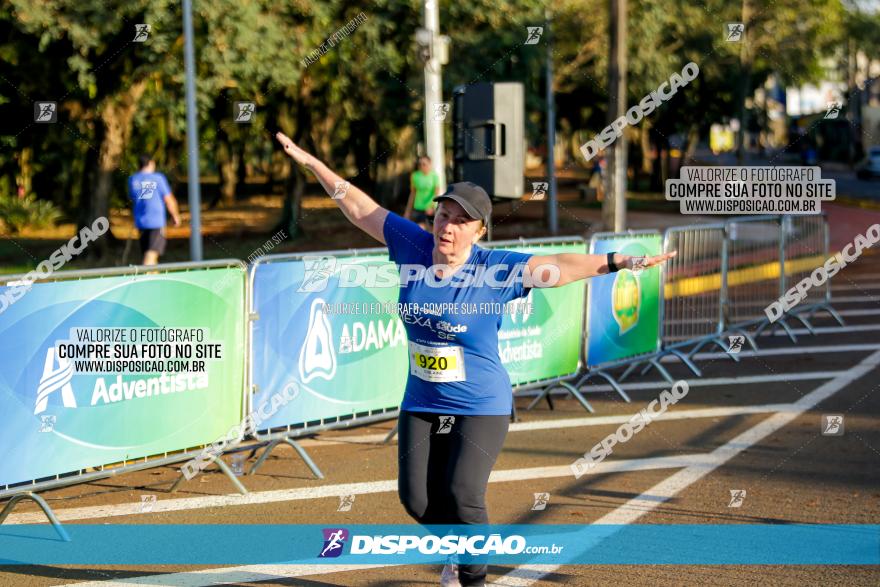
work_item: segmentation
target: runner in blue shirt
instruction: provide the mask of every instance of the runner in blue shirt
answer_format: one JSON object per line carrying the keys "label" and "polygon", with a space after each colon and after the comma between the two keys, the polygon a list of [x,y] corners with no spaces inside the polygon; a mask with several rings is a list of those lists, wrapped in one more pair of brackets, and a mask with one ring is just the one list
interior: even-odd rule
{"label": "runner in blue shirt", "polygon": [[166,243],[166,211],[171,214],[175,226],[180,226],[180,215],[177,201],[172,192],[168,180],[164,174],[156,171],[155,161],[148,155],[140,155],[139,160],[140,168],[138,172],[130,176],[128,182],[129,197],[132,201],[134,223],[140,234],[140,243],[144,265],[154,265],[158,263],[160,255],[164,254]]}
{"label": "runner in blue shirt", "polygon": [[[381,206],[352,184],[341,198],[333,198],[350,222],[388,247],[390,258],[401,268],[400,304],[418,310],[400,313],[406,329],[409,348],[409,373],[399,419],[399,497],[408,514],[421,524],[488,524],[485,497],[489,476],[502,447],[508,428],[512,405],[511,382],[498,354],[498,337],[504,303],[526,296],[530,287],[556,287],[623,268],[650,267],[672,257],[675,253],[644,258],[611,253],[607,255],[574,254],[534,255],[480,247],[477,243],[486,234],[492,201],[483,189],[470,182],[453,183],[438,197],[432,233]],[[275,136],[294,160],[312,172],[331,196],[343,179],[280,132]],[[471,564],[444,568],[441,585],[485,585],[486,564]]]}

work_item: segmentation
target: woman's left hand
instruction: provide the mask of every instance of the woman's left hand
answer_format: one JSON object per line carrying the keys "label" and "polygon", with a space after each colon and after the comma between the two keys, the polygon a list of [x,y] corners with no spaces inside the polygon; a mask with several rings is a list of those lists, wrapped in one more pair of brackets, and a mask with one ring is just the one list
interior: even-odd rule
{"label": "woman's left hand", "polygon": [[634,271],[638,271],[649,268],[664,262],[676,256],[677,255],[677,251],[670,252],[655,256],[627,256],[622,267]]}

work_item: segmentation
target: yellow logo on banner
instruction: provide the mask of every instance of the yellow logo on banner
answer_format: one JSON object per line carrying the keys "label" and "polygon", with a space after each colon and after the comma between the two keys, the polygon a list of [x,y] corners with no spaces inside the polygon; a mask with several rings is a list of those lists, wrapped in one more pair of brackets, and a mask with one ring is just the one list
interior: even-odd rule
{"label": "yellow logo on banner", "polygon": [[619,327],[619,334],[622,335],[637,325],[639,316],[640,297],[640,280],[630,271],[625,269],[617,272],[612,288],[611,296],[612,300],[612,313],[615,321]]}

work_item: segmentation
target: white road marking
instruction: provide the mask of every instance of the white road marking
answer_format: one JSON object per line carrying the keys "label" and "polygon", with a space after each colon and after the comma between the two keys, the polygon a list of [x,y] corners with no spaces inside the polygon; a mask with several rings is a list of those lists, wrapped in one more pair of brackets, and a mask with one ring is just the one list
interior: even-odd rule
{"label": "white road marking", "polygon": [[[710,378],[689,380],[690,387],[730,385],[741,385],[779,381],[791,381],[829,379],[839,375],[842,371],[818,371],[792,374],[755,375],[739,377]],[[510,425],[509,432],[516,432],[532,430],[605,425],[627,421],[632,415],[616,415],[614,416],[589,416],[589,417],[514,423]],[[768,404],[764,405],[740,406],[705,409],[680,410],[673,412],[666,412],[660,419],[678,420],[691,418],[722,417],[744,414],[778,411],[784,409],[789,404]],[[386,433],[362,435],[330,436],[326,438],[306,439],[299,441],[302,446],[326,446],[339,444],[358,443],[370,444],[380,442],[386,437]],[[647,390],[661,390],[669,387],[669,382],[660,381],[625,383],[620,386],[626,391]],[[589,393],[609,392],[614,390],[609,384],[586,387]],[[528,397],[529,393],[523,393],[522,397]]]}
{"label": "white road marking", "polygon": [[865,296],[832,296],[831,301],[832,306],[841,303],[875,302],[879,298],[869,294]]}
{"label": "white road marking", "polygon": [[[247,495],[233,494],[162,500],[158,500],[153,504],[152,513],[158,513],[217,507],[249,505],[326,498],[337,498],[341,495],[359,495],[397,491],[397,479],[379,481],[361,482],[258,492],[252,492]],[[593,470],[596,474],[684,467],[702,462],[709,455],[701,454],[622,460],[610,460],[597,464]],[[56,510],[56,515],[61,522],[126,516],[136,514],[138,504],[127,504],[94,506]],[[492,471],[489,483],[573,476],[569,465],[552,466]],[[45,523],[45,517],[41,511],[9,515],[5,524],[22,524]]]}
{"label": "white road marking", "polygon": [[[131,584],[143,586],[168,587],[206,587],[212,585],[272,580],[283,578],[351,571],[401,565],[246,565],[236,567],[207,569],[159,575],[116,581],[99,581],[87,583],[71,583],[67,587],[124,587]],[[710,453],[638,459],[603,461],[597,464],[590,475],[674,468],[706,467],[711,464]],[[490,483],[519,481],[540,478],[572,476],[570,466],[561,466],[495,471],[490,475]],[[168,511],[158,506],[170,502],[157,501],[152,511]],[[396,490],[396,480],[383,483],[394,484],[385,491]],[[62,521],[72,519],[62,516],[65,511],[56,512]],[[354,486],[368,484],[350,484],[348,491]],[[242,505],[238,502],[227,505]],[[131,513],[130,506],[125,513]],[[14,523],[30,523],[17,521]]]}
{"label": "white road marking", "polygon": [[[251,493],[253,501],[242,501],[238,494],[160,500],[154,507],[154,511],[171,511],[305,499],[317,499],[357,493],[365,494],[396,490],[395,480],[381,481]],[[792,404],[779,403],[773,404],[670,410],[657,417],[657,421],[671,421],[689,419],[728,417],[743,415],[790,411]],[[623,423],[631,419],[631,414],[624,414],[513,423],[510,427],[511,432],[614,425]],[[709,378],[690,381],[691,387],[734,384],[750,384],[783,380],[808,380],[831,379],[843,373],[838,371],[821,371],[793,374],[747,376],[736,378]],[[128,515],[137,513],[136,504],[119,504],[113,505],[63,509],[56,512],[62,521],[90,519]],[[384,434],[348,436],[341,440],[313,441],[316,445],[339,444],[357,442],[377,442],[385,438]],[[43,519],[40,513],[11,514],[6,523],[41,523]],[[661,389],[669,385],[665,382],[631,383],[624,386],[627,390],[648,389]],[[611,390],[610,386],[598,386],[594,389]],[[492,474],[507,475],[508,472],[497,471]],[[537,474],[538,469],[530,469],[531,474]]]}
{"label": "white road marking", "polygon": [[[859,344],[816,346],[800,346],[766,349],[760,349],[757,353],[750,349],[740,351],[739,357],[794,355],[840,353],[875,351],[880,349],[880,343],[861,343]],[[726,352],[701,352],[691,357],[696,360],[702,360],[724,358],[730,358]],[[677,362],[678,358],[667,356],[662,358],[662,362]]]}
{"label": "white road marking", "polygon": [[349,565],[336,564],[332,565],[248,565],[222,568],[212,568],[182,573],[172,573],[105,581],[80,582],[68,584],[63,587],[126,587],[132,585],[143,587],[196,587],[234,583],[246,584],[247,583],[298,577],[399,566],[374,564],[368,565]]}
{"label": "white road marking", "polygon": [[842,316],[869,316],[880,315],[880,309],[851,309],[849,310],[842,310],[837,312]]}
{"label": "white road marking", "polygon": [[863,283],[855,282],[853,283],[844,283],[832,284],[832,292],[837,291],[861,291],[871,289],[880,289],[880,282],[873,282]]}
{"label": "white road marking", "polygon": [[[880,279],[880,273],[860,273],[854,276],[864,280],[876,279]],[[844,273],[839,273],[837,277],[832,278],[832,284],[836,282],[853,281],[847,277],[846,279]]]}
{"label": "white road marking", "polygon": [[[880,309],[872,308],[874,309],[857,309],[837,310],[838,314],[845,317],[848,316],[874,316],[880,314]],[[705,324],[714,322],[710,319],[689,318],[685,319],[674,319],[666,318],[664,322],[675,325],[692,324]],[[832,319],[827,312],[821,311],[815,315]]]}
{"label": "white road marking", "polygon": [[[855,325],[824,327],[813,327],[815,334],[843,334],[857,332],[867,332],[880,330],[880,324],[865,324],[861,325]],[[808,335],[813,334],[805,328],[791,328],[792,332],[796,335]],[[772,334],[778,336],[787,336],[787,333],[781,329],[776,329]],[[789,320],[790,324],[798,324],[799,322],[795,320]]]}
{"label": "white road marking", "polygon": [[[593,523],[597,525],[620,525],[631,524],[689,486],[712,472],[740,453],[781,429],[804,413],[842,389],[848,384],[862,377],[880,365],[880,351],[876,351],[852,368],[820,386],[794,403],[791,411],[773,415],[711,452],[712,463],[690,466],[672,475]],[[524,565],[488,584],[510,587],[526,587],[559,569],[561,565]]]}

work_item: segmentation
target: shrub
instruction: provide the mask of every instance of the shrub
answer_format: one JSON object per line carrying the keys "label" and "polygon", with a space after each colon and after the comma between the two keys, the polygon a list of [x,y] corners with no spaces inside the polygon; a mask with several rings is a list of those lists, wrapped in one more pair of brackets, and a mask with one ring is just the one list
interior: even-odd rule
{"label": "shrub", "polygon": [[52,202],[37,199],[34,194],[28,194],[21,197],[0,195],[0,218],[7,230],[13,234],[19,233],[23,229],[27,227],[40,228],[54,226],[61,217],[62,213]]}

